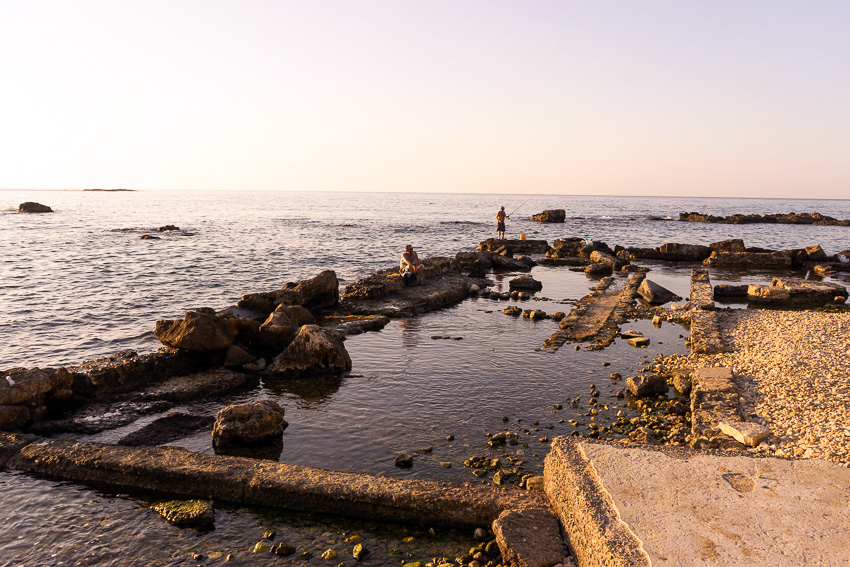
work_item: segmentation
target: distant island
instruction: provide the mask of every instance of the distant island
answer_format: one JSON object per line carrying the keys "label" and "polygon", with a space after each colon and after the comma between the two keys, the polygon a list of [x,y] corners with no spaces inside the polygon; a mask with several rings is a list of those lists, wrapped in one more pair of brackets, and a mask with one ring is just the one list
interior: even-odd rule
{"label": "distant island", "polygon": [[103,189],[93,188],[91,189],[85,189],[82,191],[89,192],[133,192],[137,190],[125,189]]}

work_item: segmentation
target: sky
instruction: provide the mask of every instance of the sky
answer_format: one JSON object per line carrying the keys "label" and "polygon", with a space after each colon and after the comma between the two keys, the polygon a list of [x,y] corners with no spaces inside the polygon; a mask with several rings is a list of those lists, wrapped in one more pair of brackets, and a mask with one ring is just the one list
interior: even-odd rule
{"label": "sky", "polygon": [[848,198],[850,185],[850,2],[765,0],[659,1],[351,0],[165,0],[0,0],[0,189],[89,188],[420,192]]}

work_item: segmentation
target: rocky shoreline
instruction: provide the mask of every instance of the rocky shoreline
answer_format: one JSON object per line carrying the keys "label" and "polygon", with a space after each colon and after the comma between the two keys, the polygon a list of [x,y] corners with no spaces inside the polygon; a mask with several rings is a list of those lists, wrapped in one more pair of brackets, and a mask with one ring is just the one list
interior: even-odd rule
{"label": "rocky shoreline", "polygon": [[[447,307],[475,294],[498,301],[539,291],[539,282],[526,275],[511,281],[511,292],[493,292],[488,276],[496,271],[526,272],[539,262],[561,262],[595,280],[619,272],[636,272],[623,290],[607,291],[612,280],[607,277],[567,315],[559,314],[559,329],[546,346],[587,342],[600,350],[619,337],[638,348],[650,342],[639,334],[629,334],[619,329],[628,317],[682,322],[691,326],[691,355],[660,356],[637,375],[626,378],[622,394],[642,412],[638,418],[619,415],[611,426],[589,425],[585,437],[655,444],[793,458],[821,458],[850,467],[850,397],[844,379],[850,370],[850,354],[842,337],[850,328],[850,314],[843,310],[848,294],[843,286],[790,278],[774,278],[769,285],[750,285],[744,291],[712,286],[704,269],[693,270],[690,302],[678,309],[661,307],[672,299],[669,292],[645,278],[647,270],[631,263],[638,260],[699,263],[709,266],[732,265],[742,269],[771,267],[845,270],[840,254],[829,257],[818,245],[799,250],[772,251],[747,249],[739,239],[704,246],[670,243],[654,249],[636,249],[573,238],[553,242],[516,240],[482,242],[475,252],[459,252],[454,258],[425,258],[424,286],[406,287],[394,268],[387,268],[350,285],[340,294],[336,274],[332,270],[272,291],[245,295],[235,307],[220,311],[204,307],[188,312],[182,320],[157,322],[155,333],[164,346],[157,353],[142,355],[130,351],[71,367],[55,369],[21,368],[0,370],[0,429],[8,431],[0,444],[1,467],[61,476],[58,462],[75,471],[65,477],[85,482],[106,480],[87,477],[89,464],[110,454],[117,470],[126,466],[126,476],[113,481],[147,489],[204,496],[188,488],[198,480],[174,477],[184,460],[206,459],[173,451],[176,470],[147,471],[131,482],[135,446],[170,443],[174,429],[210,428],[210,416],[174,415],[118,445],[89,448],[30,436],[101,431],[129,423],[141,416],[166,411],[170,404],[251,388],[259,377],[341,376],[353,367],[344,345],[347,336],[381,329],[391,318],[412,316]],[[503,507],[485,513],[494,533],[508,533],[498,542],[503,562],[546,567],[556,552],[531,560],[535,552],[522,546],[519,526],[531,520],[545,523],[550,516]],[[239,467],[239,478],[255,475],[273,466],[269,461],[242,458],[224,448],[210,464],[192,465],[208,472],[205,482],[236,503],[245,501],[245,490],[231,472]],[[832,306],[840,311],[716,310],[715,300],[735,294],[752,303],[794,308],[802,302]],[[361,487],[337,513],[358,515],[366,504],[382,509],[370,494],[379,481],[365,475]],[[274,433],[255,436],[273,449],[263,457],[275,462],[273,438],[282,436],[283,410],[268,407],[263,419],[273,416]],[[592,390],[589,412],[590,422],[609,409]],[[539,489],[541,484],[515,474],[517,488]],[[508,431],[489,436],[491,442],[505,444],[514,439]],[[392,508],[371,517],[391,518],[402,513]],[[229,406],[233,415],[248,416],[246,407]],[[550,318],[543,311],[528,310],[528,318]],[[234,436],[250,446],[252,438],[244,431]],[[414,522],[418,516],[408,510],[400,518]],[[325,505],[310,495],[305,506]],[[120,405],[119,421],[109,418]],[[442,521],[464,523],[447,515]],[[287,497],[274,502],[286,507]]]}

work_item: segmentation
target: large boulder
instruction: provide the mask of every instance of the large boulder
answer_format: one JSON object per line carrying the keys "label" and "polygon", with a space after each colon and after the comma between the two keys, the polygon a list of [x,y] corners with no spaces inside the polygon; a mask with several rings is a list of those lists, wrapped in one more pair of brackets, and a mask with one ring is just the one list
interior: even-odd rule
{"label": "large boulder", "polygon": [[259,328],[262,343],[269,346],[285,346],[293,339],[302,325],[313,324],[317,322],[310,311],[301,306],[291,306],[279,305],[275,310]]}
{"label": "large boulder", "polygon": [[792,300],[801,301],[819,301],[824,302],[833,300],[837,297],[848,298],[848,292],[846,287],[837,283],[796,278],[773,278],[772,282],[772,286],[782,288],[788,290]]}
{"label": "large boulder", "polygon": [[156,336],[163,344],[195,352],[212,352],[225,350],[232,345],[236,334],[217,317],[211,309],[205,308],[194,311],[190,311],[186,313],[183,320],[165,320],[157,321],[154,332]]}
{"label": "large boulder", "polygon": [[350,370],[352,365],[350,356],[344,346],[342,338],[338,334],[315,325],[304,325],[288,347],[272,361],[266,371],[270,374],[291,377],[313,374],[336,374]]}
{"label": "large boulder", "polygon": [[228,406],[218,412],[212,431],[213,443],[216,447],[223,447],[235,445],[254,445],[273,442],[280,442],[286,423],[284,419],[285,411],[278,403],[272,400],[264,400]]}
{"label": "large boulder", "polygon": [[320,309],[336,305],[339,301],[339,284],[335,272],[328,270],[323,272],[311,279],[288,283],[281,289],[269,292],[255,293],[243,296],[237,304],[238,306],[262,313],[271,313],[279,305],[300,305],[308,309]]}
{"label": "large boulder", "polygon": [[594,250],[590,255],[590,261],[593,263],[607,263],[615,270],[619,270],[623,265],[628,264],[628,261],[624,262],[620,259],[600,250]]}
{"label": "large boulder", "polygon": [[558,209],[554,210],[545,210],[539,214],[532,215],[532,220],[537,222],[552,223],[561,223],[565,222],[566,216],[566,211],[563,209]]}
{"label": "large boulder", "polygon": [[542,289],[543,284],[529,275],[522,275],[510,280],[509,285],[510,289],[538,291]]}
{"label": "large boulder", "polygon": [[660,285],[647,279],[644,279],[636,292],[650,304],[658,305],[674,301],[680,301],[681,297]]}
{"label": "large boulder", "polygon": [[23,213],[52,213],[53,211],[50,207],[38,203],[32,202],[26,202],[19,205],[18,212]]}

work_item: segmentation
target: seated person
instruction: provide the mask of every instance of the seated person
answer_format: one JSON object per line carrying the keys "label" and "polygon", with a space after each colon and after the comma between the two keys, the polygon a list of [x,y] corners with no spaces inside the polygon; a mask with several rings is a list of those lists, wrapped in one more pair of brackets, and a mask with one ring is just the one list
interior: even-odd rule
{"label": "seated person", "polygon": [[424,264],[419,260],[418,255],[414,250],[412,245],[405,245],[405,252],[401,255],[400,266],[400,272],[404,278],[407,285],[421,279],[424,273]]}

